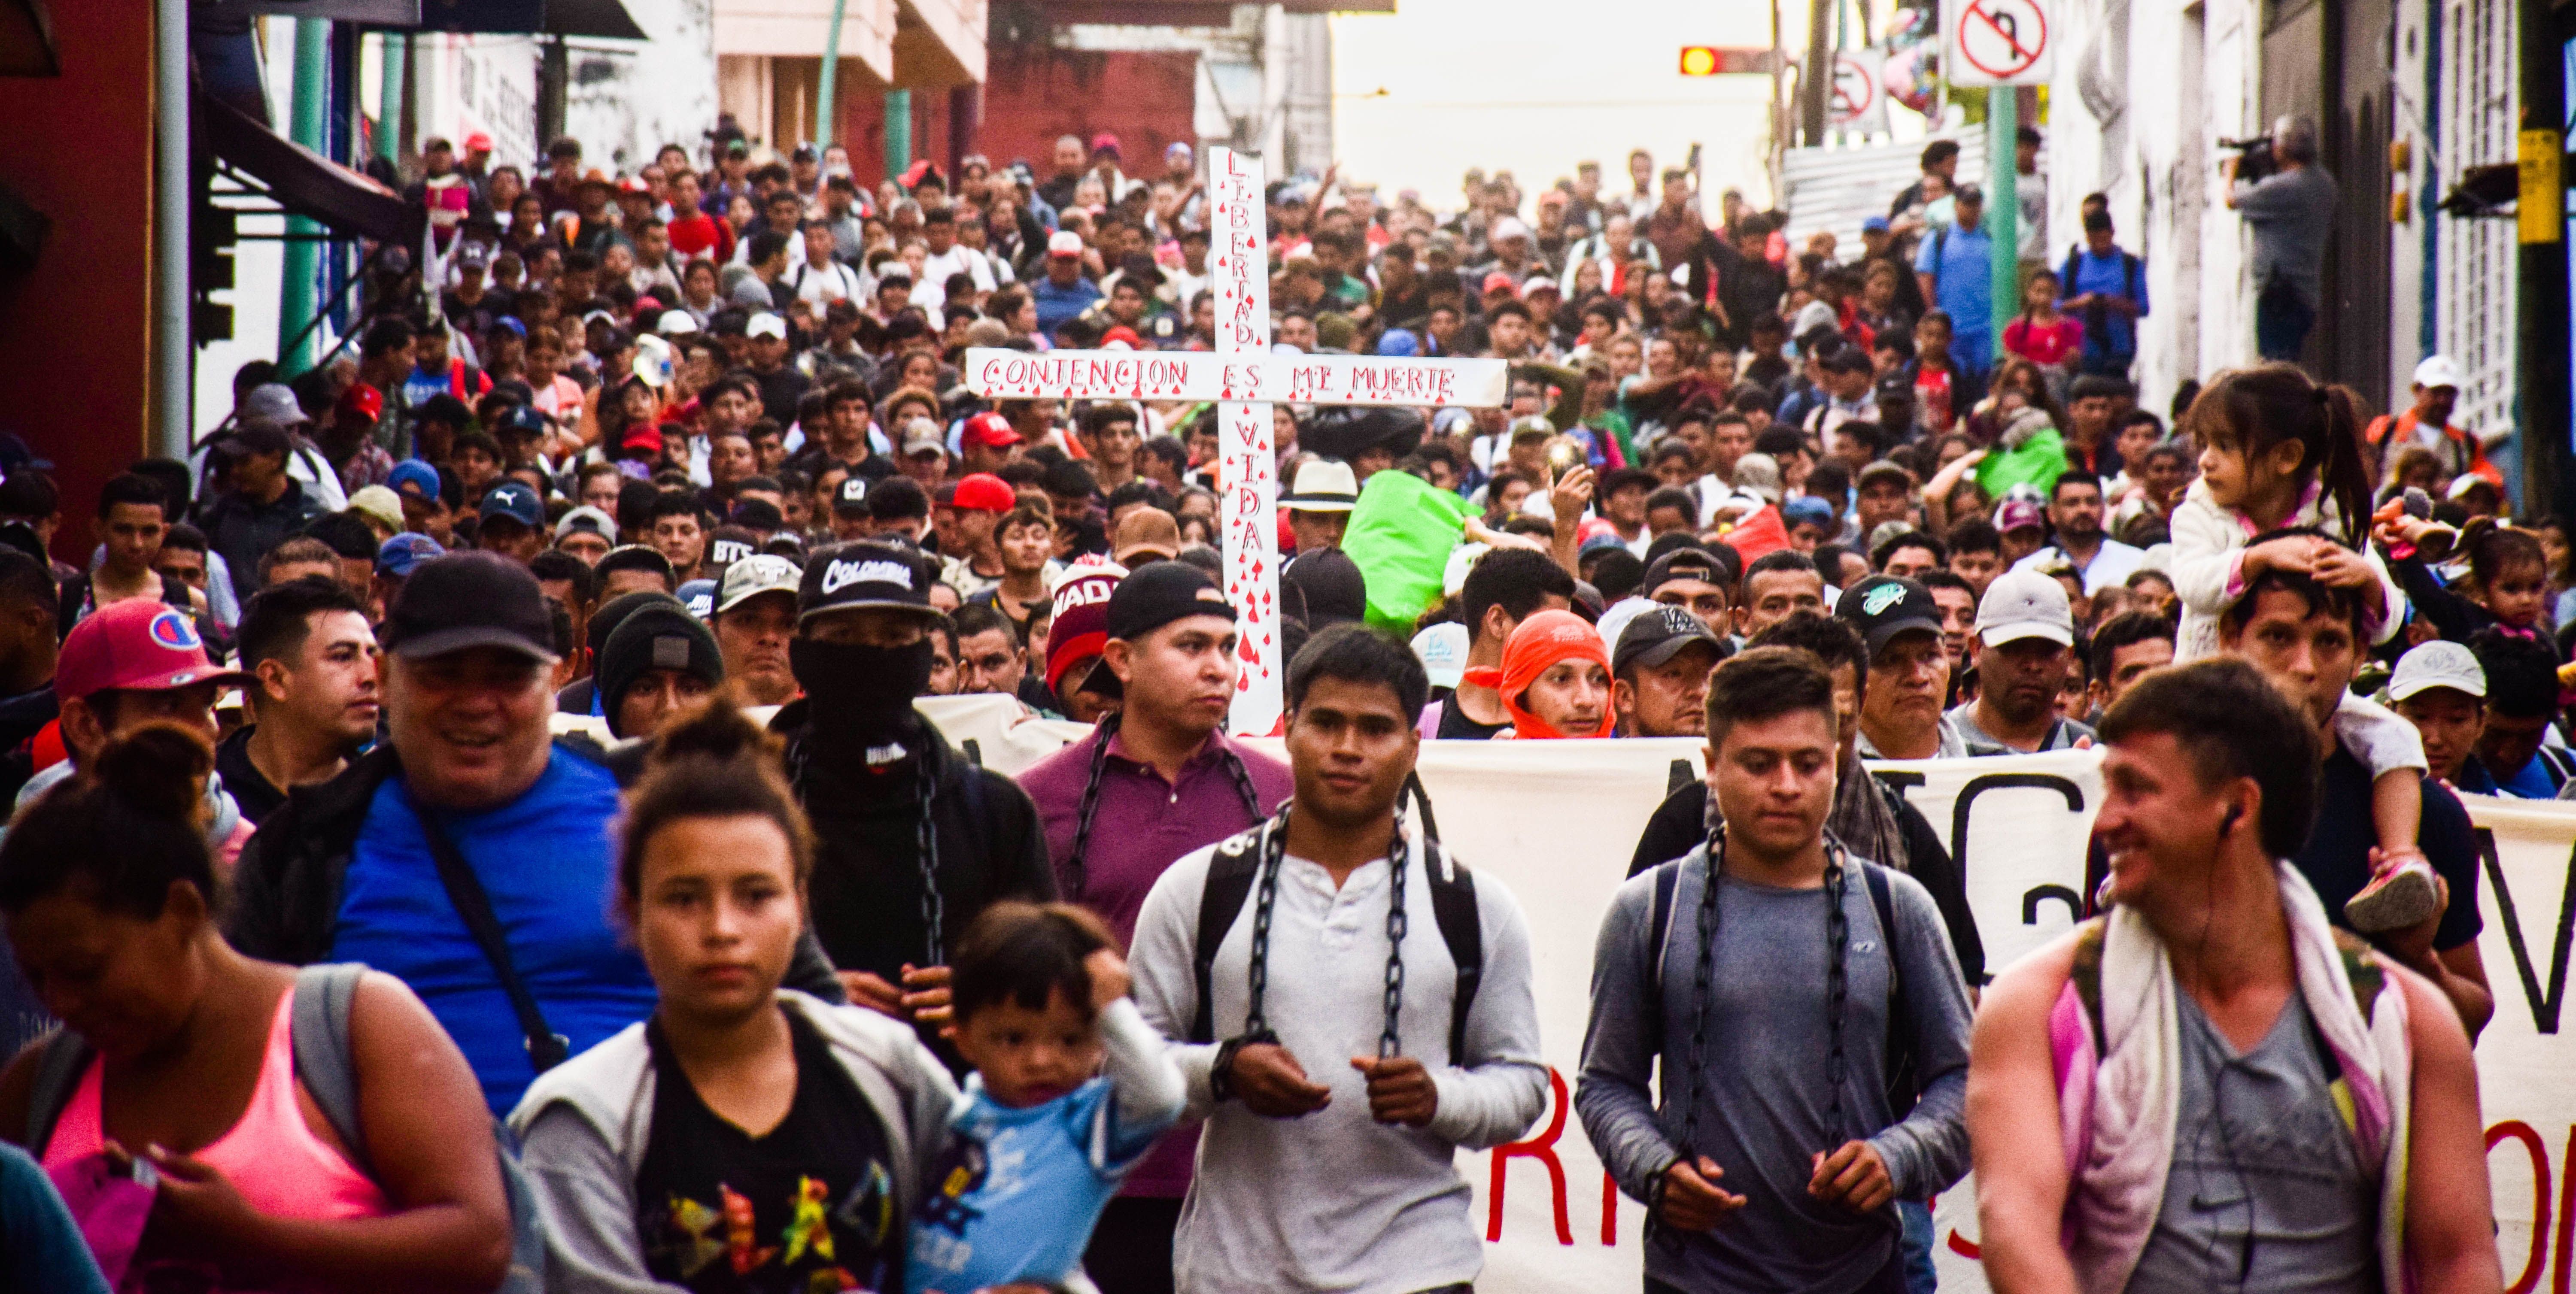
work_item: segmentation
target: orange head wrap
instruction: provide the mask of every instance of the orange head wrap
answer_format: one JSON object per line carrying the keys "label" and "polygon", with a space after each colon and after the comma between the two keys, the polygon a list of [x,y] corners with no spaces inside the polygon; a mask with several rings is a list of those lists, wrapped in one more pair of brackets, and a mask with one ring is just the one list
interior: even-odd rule
{"label": "orange head wrap", "polygon": [[[1464,671],[1464,681],[1498,690],[1520,738],[1563,738],[1568,737],[1522,706],[1522,696],[1552,665],[1572,658],[1597,661],[1606,673],[1610,666],[1609,654],[1596,628],[1571,612],[1551,609],[1537,612],[1522,621],[1507,642],[1501,668],[1477,667]],[[1606,711],[1599,729],[1591,737],[1611,737],[1615,725]]]}

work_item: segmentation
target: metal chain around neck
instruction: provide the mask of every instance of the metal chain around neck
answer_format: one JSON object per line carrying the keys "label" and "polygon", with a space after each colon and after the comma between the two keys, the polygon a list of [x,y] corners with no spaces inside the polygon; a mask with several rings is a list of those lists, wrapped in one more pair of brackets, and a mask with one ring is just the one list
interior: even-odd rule
{"label": "metal chain around neck", "polygon": [[[1108,746],[1122,723],[1120,712],[1112,711],[1100,717],[1085,786],[1078,807],[1076,834],[1064,863],[1068,901],[1083,902],[1087,889],[1088,850],[1107,773]],[[1244,810],[1247,826],[1259,826],[1264,818],[1259,795],[1245,763],[1235,750],[1219,745],[1219,752],[1227,767]],[[1221,742],[1223,738],[1212,736],[1209,740]]]}
{"label": "metal chain around neck", "polygon": [[[1684,1068],[1682,1149],[1685,1155],[1697,1154],[1698,1096],[1703,1082],[1706,1029],[1712,992],[1716,938],[1719,922],[1719,888],[1724,872],[1726,841],[1723,824],[1712,826],[1705,844],[1709,870],[1695,919],[1698,945],[1695,961],[1693,1021]],[[1828,1128],[1834,1136],[1842,1135],[1845,1081],[1847,1070],[1843,1018],[1847,1005],[1848,918],[1844,910],[1848,879],[1843,847],[1829,837],[1825,840],[1827,859],[1823,881],[1827,899]]]}
{"label": "metal chain around neck", "polygon": [[[926,930],[926,966],[944,966],[944,902],[938,882],[934,811],[937,780],[931,759],[925,754],[917,757],[919,767],[916,841],[922,896],[922,909]],[[974,776],[978,770],[968,769],[965,775]]]}
{"label": "metal chain around neck", "polygon": [[[1278,813],[1262,826],[1262,854],[1256,888],[1253,942],[1248,973],[1248,1006],[1245,1033],[1246,1037],[1270,1037],[1265,1011],[1268,955],[1279,875],[1284,861],[1289,805],[1283,805]],[[1401,1054],[1400,1015],[1405,972],[1402,957],[1403,944],[1409,927],[1406,910],[1408,860],[1404,816],[1396,813],[1388,856],[1390,871],[1390,904],[1386,927],[1390,946],[1385,974],[1384,1019],[1378,1047],[1381,1059]]]}

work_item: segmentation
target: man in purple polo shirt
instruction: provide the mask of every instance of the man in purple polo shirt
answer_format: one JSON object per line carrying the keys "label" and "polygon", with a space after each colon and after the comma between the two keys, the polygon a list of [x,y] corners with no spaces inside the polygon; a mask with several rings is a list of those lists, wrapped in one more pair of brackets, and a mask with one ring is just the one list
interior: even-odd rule
{"label": "man in purple polo shirt", "polygon": [[[1022,774],[1019,781],[1040,810],[1061,894],[1101,914],[1123,943],[1132,940],[1138,913],[1154,883],[1176,859],[1260,824],[1291,795],[1294,779],[1286,764],[1243,747],[1220,732],[1237,683],[1235,611],[1205,572],[1181,562],[1159,561],[1143,565],[1119,582],[1107,601],[1106,636],[1095,671],[1114,674],[1119,708],[1102,717],[1096,731]],[[1172,1236],[1189,1183],[1197,1133],[1194,1128],[1169,1134],[1133,1173],[1096,1228],[1084,1263],[1104,1294],[1164,1294],[1172,1289]],[[1104,691],[1096,677],[1086,688]]]}

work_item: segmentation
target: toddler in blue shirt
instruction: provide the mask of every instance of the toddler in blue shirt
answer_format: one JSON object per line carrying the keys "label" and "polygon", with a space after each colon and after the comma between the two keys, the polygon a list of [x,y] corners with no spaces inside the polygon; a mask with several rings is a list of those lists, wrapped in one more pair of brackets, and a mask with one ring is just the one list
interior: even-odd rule
{"label": "toddler in blue shirt", "polygon": [[1098,917],[1073,905],[1002,902],[981,913],[956,948],[951,965],[954,1020],[946,1032],[974,1070],[951,1112],[945,1148],[911,1223],[905,1285],[908,1294],[958,1294],[1015,1285],[1055,1288],[1086,1285],[1080,1263],[1094,1225],[1126,1174],[1183,1111],[1185,1086],[1161,1039],[1128,998],[1128,967]]}

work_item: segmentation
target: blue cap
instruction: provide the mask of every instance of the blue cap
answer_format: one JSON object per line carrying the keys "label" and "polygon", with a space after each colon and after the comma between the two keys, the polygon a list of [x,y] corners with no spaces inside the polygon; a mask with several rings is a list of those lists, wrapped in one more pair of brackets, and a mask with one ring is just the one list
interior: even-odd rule
{"label": "blue cap", "polygon": [[1861,226],[1863,233],[1882,232],[1888,232],[1891,227],[1890,221],[1884,216],[1874,215],[1865,218]]}
{"label": "blue cap", "polygon": [[1830,527],[1832,523],[1832,511],[1825,501],[1811,496],[1802,496],[1787,501],[1780,505],[1780,512],[1785,524],[1792,527],[1802,523]]}
{"label": "blue cap", "polygon": [[438,499],[441,494],[441,483],[438,471],[433,465],[418,459],[409,459],[395,465],[387,482],[395,494],[429,501]]}
{"label": "blue cap", "polygon": [[527,335],[527,330],[524,324],[514,316],[502,315],[495,318],[493,322],[494,327],[505,328],[524,339]]}
{"label": "blue cap", "polygon": [[379,574],[395,578],[407,578],[415,567],[421,563],[444,554],[445,550],[435,540],[424,534],[406,532],[392,536],[381,546],[376,562],[376,569]]}
{"label": "blue cap", "polygon": [[703,622],[711,618],[718,586],[716,581],[704,578],[687,581],[679,586],[676,595],[692,616]]}
{"label": "blue cap", "polygon": [[496,517],[506,517],[532,530],[541,527],[544,520],[544,510],[534,491],[524,483],[514,480],[496,483],[487,491],[480,505],[479,517],[487,521]]}
{"label": "blue cap", "polygon": [[1414,357],[1421,353],[1419,340],[1413,332],[1403,329],[1390,329],[1381,338],[1375,351],[1378,355],[1396,357]]}

